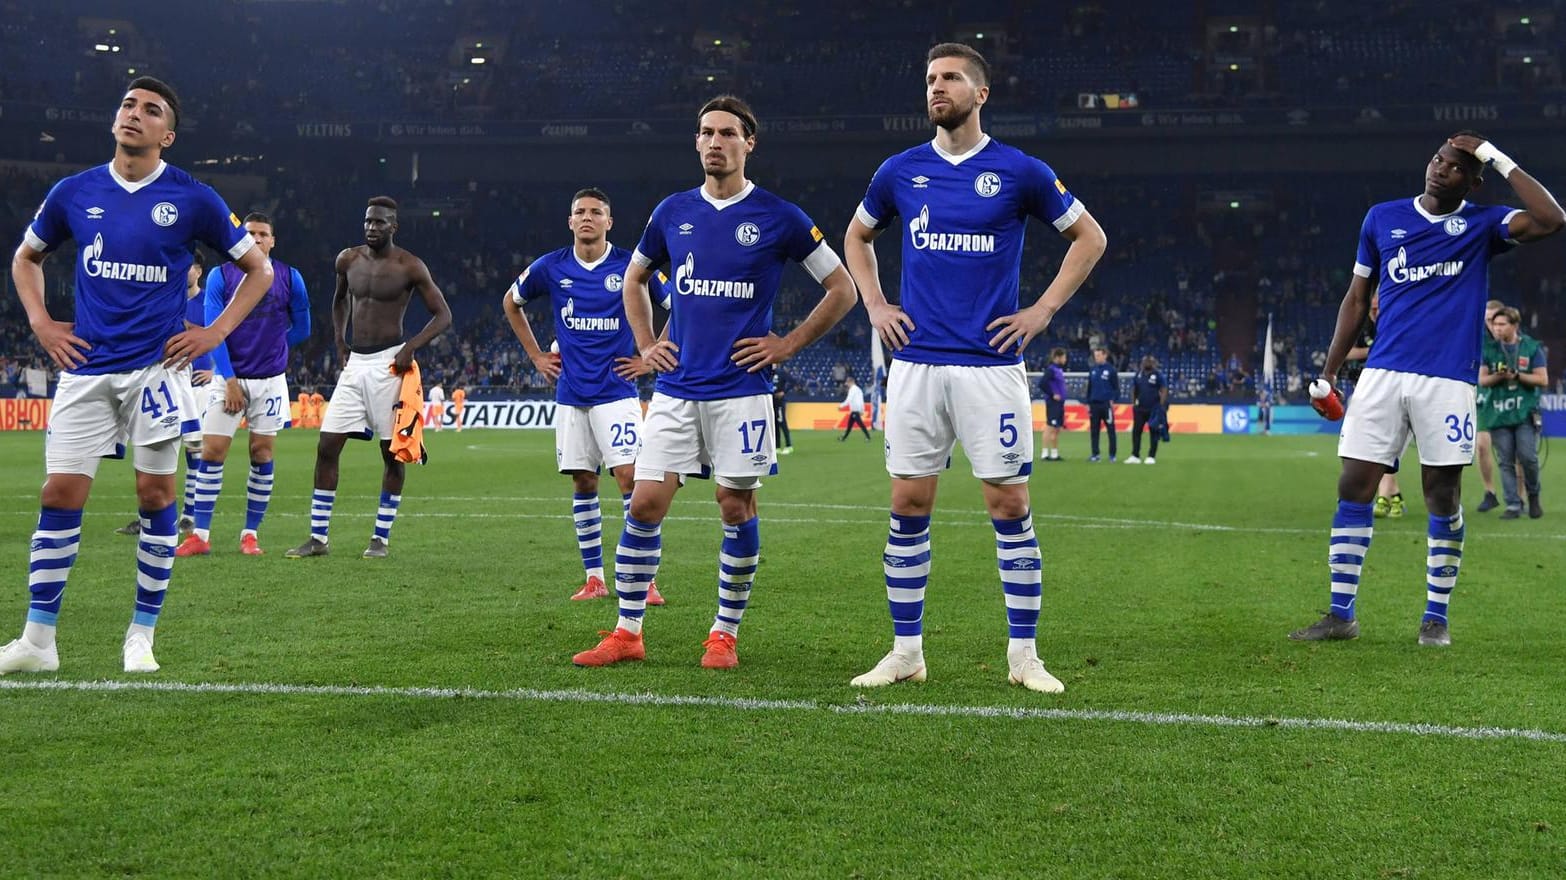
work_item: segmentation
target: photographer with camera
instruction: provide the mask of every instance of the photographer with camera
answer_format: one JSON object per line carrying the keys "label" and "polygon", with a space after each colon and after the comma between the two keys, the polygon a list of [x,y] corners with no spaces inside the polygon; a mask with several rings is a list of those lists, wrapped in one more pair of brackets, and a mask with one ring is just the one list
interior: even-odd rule
{"label": "photographer with camera", "polygon": [[1478,414],[1480,429],[1490,431],[1501,480],[1506,507],[1501,519],[1515,519],[1521,516],[1522,503],[1518,490],[1517,463],[1522,465],[1530,519],[1541,517],[1538,451],[1540,393],[1548,382],[1544,349],[1539,342],[1520,331],[1520,314],[1516,308],[1507,307],[1498,311],[1491,320],[1491,338],[1484,343],[1479,382],[1483,392]]}

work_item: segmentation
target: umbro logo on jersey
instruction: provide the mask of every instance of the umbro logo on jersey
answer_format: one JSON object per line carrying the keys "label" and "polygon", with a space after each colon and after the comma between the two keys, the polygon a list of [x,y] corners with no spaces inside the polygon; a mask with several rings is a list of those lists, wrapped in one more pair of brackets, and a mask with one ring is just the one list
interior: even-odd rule
{"label": "umbro logo on jersey", "polygon": [[1405,238],[1407,234],[1407,230],[1400,228],[1395,228],[1389,232],[1393,240],[1399,240]]}
{"label": "umbro logo on jersey", "polygon": [[90,220],[97,220],[101,219],[105,212],[101,207],[93,206],[85,210]]}
{"label": "umbro logo on jersey", "polygon": [[930,178],[920,175],[912,178],[913,188],[927,188]]}
{"label": "umbro logo on jersey", "polygon": [[687,235],[691,234],[694,228],[692,224],[686,223],[682,223],[678,228],[681,235]]}
{"label": "umbro logo on jersey", "polygon": [[563,278],[559,280],[559,287],[566,289],[570,289],[574,283],[573,279],[569,278]]}
{"label": "umbro logo on jersey", "polygon": [[171,226],[178,221],[179,215],[177,208],[171,202],[159,202],[152,210],[151,215],[154,222],[161,227]]}

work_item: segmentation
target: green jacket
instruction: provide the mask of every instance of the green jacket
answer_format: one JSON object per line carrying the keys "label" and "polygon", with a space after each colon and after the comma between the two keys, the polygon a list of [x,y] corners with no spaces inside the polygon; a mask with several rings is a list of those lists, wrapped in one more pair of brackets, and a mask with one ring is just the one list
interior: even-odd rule
{"label": "green jacket", "polygon": [[[1488,388],[1479,386],[1477,397],[1479,430],[1519,425],[1527,421],[1538,407],[1542,389],[1515,380]],[[1520,374],[1527,373],[1538,367],[1546,366],[1543,348],[1537,340],[1520,333],[1518,343],[1502,344],[1491,338],[1485,339],[1482,356],[1483,362],[1493,374],[1503,368],[1509,368]]]}

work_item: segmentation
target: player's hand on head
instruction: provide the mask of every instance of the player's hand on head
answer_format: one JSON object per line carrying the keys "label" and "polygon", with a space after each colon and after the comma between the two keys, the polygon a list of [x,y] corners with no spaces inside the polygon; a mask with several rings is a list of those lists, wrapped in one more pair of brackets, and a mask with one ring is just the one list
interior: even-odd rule
{"label": "player's hand on head", "polygon": [[1457,149],[1470,154],[1475,154],[1476,150],[1484,143],[1484,141],[1471,135],[1458,135],[1448,139],[1450,144]]}
{"label": "player's hand on head", "polygon": [[669,340],[659,340],[641,351],[641,359],[655,372],[670,372],[677,368],[679,364],[677,356],[679,349],[678,345]]}
{"label": "player's hand on head", "polygon": [[49,356],[54,363],[62,369],[71,369],[83,365],[86,361],[85,352],[93,348],[90,344],[75,335],[73,323],[50,320],[33,328],[40,346]]}
{"label": "player's hand on head", "polygon": [[986,331],[997,331],[988,344],[998,352],[1003,354],[1013,347],[1020,353],[1039,335],[1048,327],[1052,316],[1032,309],[1025,309],[1010,315],[995,319],[986,326]]}
{"label": "player's hand on head", "polygon": [[633,380],[652,372],[651,368],[642,357],[616,357],[614,370],[615,374],[621,378],[628,380]]}
{"label": "player's hand on head", "polygon": [[535,370],[551,382],[556,381],[561,374],[561,357],[558,353],[548,352],[541,352],[538,356],[531,358]]}
{"label": "player's hand on head", "polygon": [[786,340],[773,332],[765,336],[739,339],[734,345],[734,353],[730,360],[737,365],[746,368],[747,372],[753,373],[790,358],[794,353]]}
{"label": "player's hand on head", "polygon": [[908,344],[909,333],[915,331],[915,326],[907,314],[897,306],[887,303],[867,308],[871,324],[883,342],[894,350],[900,350]]}

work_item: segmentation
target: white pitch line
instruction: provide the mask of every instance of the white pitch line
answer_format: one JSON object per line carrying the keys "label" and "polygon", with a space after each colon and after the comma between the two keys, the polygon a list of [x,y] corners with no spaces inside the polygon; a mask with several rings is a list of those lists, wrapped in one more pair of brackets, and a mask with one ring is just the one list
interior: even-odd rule
{"label": "white pitch line", "polygon": [[1406,735],[1478,740],[1516,739],[1547,743],[1566,743],[1566,733],[1525,728],[1461,727],[1434,724],[1278,717],[1257,717],[1101,710],[869,703],[839,704],[805,700],[782,700],[633,693],[597,692],[577,689],[547,690],[530,689],[490,690],[466,688],[297,685],[263,683],[195,683],[148,681],[77,681],[48,679],[40,680],[0,680],[0,692],[70,691],[96,693],[141,692],[185,694],[231,694],[253,696],[368,697],[434,700],[454,699],[575,704],[599,704],[763,711],[823,712],[839,715],[899,715],[1013,720],[1104,722],[1161,726],[1297,730]]}

